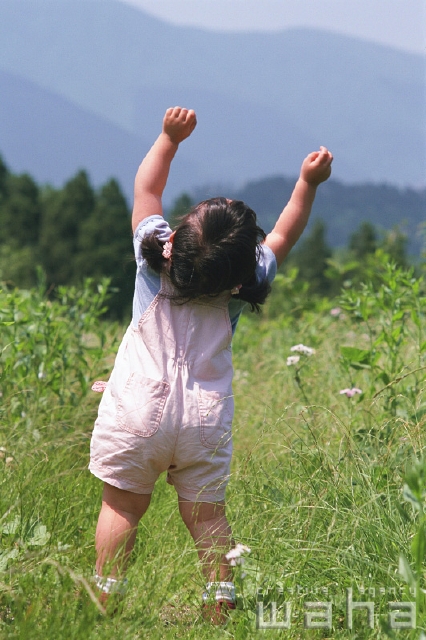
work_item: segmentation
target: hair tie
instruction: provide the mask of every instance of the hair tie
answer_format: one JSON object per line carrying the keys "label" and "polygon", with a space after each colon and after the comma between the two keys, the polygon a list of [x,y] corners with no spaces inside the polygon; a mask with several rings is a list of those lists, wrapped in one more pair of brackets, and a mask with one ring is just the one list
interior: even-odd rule
{"label": "hair tie", "polygon": [[163,248],[162,255],[165,259],[170,259],[172,254],[172,249],[173,245],[172,242],[168,241],[164,244]]}
{"label": "hair tie", "polygon": [[236,285],[232,290],[231,288],[231,294],[234,295],[238,295],[240,290],[242,286],[240,283],[240,285]]}

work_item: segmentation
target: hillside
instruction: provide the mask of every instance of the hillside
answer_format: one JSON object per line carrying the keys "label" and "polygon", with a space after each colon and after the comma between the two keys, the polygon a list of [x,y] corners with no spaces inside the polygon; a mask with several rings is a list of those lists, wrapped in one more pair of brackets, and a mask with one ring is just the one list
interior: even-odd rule
{"label": "hillside", "polygon": [[[56,143],[59,136],[44,134],[60,105],[66,110],[78,107],[91,130],[94,116],[114,128],[114,135],[128,140],[117,154],[131,158],[136,140],[152,141],[157,134],[164,109],[171,104],[185,103],[197,109],[199,118],[198,133],[186,144],[174,166],[175,187],[171,184],[168,197],[205,182],[226,181],[236,185],[272,174],[294,175],[305,153],[323,143],[335,152],[334,177],[347,182],[383,182],[415,186],[425,186],[424,66],[425,58],[335,34],[299,29],[270,34],[223,34],[169,25],[114,0],[91,1],[87,0],[0,0],[0,69],[7,74],[1,95],[10,96],[17,78],[49,93],[42,107],[37,101],[31,108],[17,110],[9,136],[1,135],[0,146],[7,162],[36,175],[35,165],[56,183],[66,171]],[[69,139],[84,142],[85,137],[77,125],[80,118],[67,119]],[[91,175],[106,174],[99,158],[90,158],[90,166],[82,159],[74,168],[85,164]],[[42,152],[35,161],[26,151],[43,139]],[[0,121],[10,114],[9,98],[0,102]]]}
{"label": "hillside", "polygon": [[[17,173],[28,172],[40,183],[49,183],[59,187],[80,168],[87,169],[94,184],[98,186],[111,177],[118,179],[129,199],[132,195],[135,172],[151,143],[125,130],[105,119],[27,80],[0,70],[0,95],[8,98],[0,102],[0,152],[7,164]],[[189,172],[197,175],[194,167],[181,160],[170,177],[169,189],[176,191]]]}
{"label": "hillside", "polygon": [[[327,240],[332,247],[346,246],[351,234],[358,229],[362,222],[369,221],[380,231],[389,230],[396,226],[407,235],[409,252],[418,256],[424,243],[424,226],[426,215],[426,189],[399,188],[388,184],[374,184],[370,183],[346,184],[332,177],[318,188],[309,225],[319,218],[325,222],[327,230]],[[289,199],[297,179],[281,176],[275,176],[250,182],[240,189],[226,189],[226,196],[243,200],[256,211],[260,224],[267,233],[271,230],[279,214]],[[219,195],[214,187],[204,187],[193,191],[191,195],[194,202]]]}

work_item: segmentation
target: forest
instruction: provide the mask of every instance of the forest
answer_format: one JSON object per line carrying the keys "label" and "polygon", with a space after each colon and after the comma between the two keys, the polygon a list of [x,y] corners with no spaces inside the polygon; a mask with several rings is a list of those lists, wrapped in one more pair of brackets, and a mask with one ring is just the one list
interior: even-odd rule
{"label": "forest", "polygon": [[[99,188],[94,188],[86,171],[80,170],[60,188],[37,184],[29,174],[13,174],[0,156],[0,280],[12,287],[27,288],[34,287],[42,277],[52,295],[59,285],[79,285],[86,278],[100,279],[107,276],[111,282],[110,317],[120,319],[129,316],[133,290],[134,260],[132,250],[129,205],[117,180],[112,178]],[[319,190],[310,225],[283,267],[283,273],[291,273],[296,282],[304,284],[312,294],[335,296],[342,287],[363,280],[374,268],[374,257],[377,252],[386,253],[399,267],[420,262],[422,249],[421,224],[426,206],[426,191],[402,190],[387,186],[358,185],[345,186],[335,182],[324,186]],[[282,177],[247,184],[245,188],[232,193],[231,197],[243,199],[257,211],[260,225],[268,232],[272,227],[274,218],[288,199],[294,181]],[[165,213],[172,225],[196,202],[209,194],[209,187],[192,194],[183,193]],[[346,227],[346,237],[337,231]],[[399,220],[406,223],[405,227],[396,225]]]}

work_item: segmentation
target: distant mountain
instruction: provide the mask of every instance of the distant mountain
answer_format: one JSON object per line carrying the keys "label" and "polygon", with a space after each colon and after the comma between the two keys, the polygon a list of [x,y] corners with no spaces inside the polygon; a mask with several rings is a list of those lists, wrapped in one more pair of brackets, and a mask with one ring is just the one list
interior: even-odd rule
{"label": "distant mountain", "polygon": [[[311,215],[310,225],[319,217],[325,222],[327,230],[327,239],[332,247],[346,246],[351,234],[358,229],[361,223],[365,221],[372,222],[379,232],[397,227],[407,235],[409,254],[418,255],[425,248],[426,196],[426,189],[398,188],[388,184],[345,184],[332,178],[325,183],[319,186]],[[295,180],[278,176],[248,183],[243,189],[230,192],[229,197],[245,200],[256,212],[261,225],[267,233],[271,230],[279,214],[287,202],[294,187]],[[194,200],[200,200],[207,196],[199,190],[194,196]]]}
{"label": "distant mountain", "polygon": [[[399,188],[388,184],[361,183],[357,184],[345,184],[332,177],[318,188],[308,228],[319,218],[326,224],[327,240],[332,248],[346,246],[351,234],[357,230],[363,221],[369,221],[374,225],[379,233],[398,227],[400,231],[407,235],[409,253],[419,256],[426,246],[426,189]],[[240,189],[227,188],[225,192],[228,197],[243,200],[256,212],[260,226],[268,233],[273,227],[280,213],[290,197],[297,179],[279,176],[249,182]],[[206,186],[189,192],[191,199],[195,202],[219,195],[224,189]]]}
{"label": "distant mountain", "polygon": [[[29,172],[38,183],[48,183],[58,187],[73,176],[79,168],[87,169],[94,186],[99,186],[112,177],[118,180],[131,201],[135,173],[141,161],[151,144],[98,116],[31,82],[0,70],[0,153],[6,163],[16,173]],[[196,170],[182,160],[171,176],[169,189],[178,191],[187,174]]]}
{"label": "distant mountain", "polygon": [[334,176],[346,182],[383,182],[421,187],[426,185],[426,137],[424,75],[426,58],[331,33],[298,29],[278,33],[224,34],[170,25],[116,0],[0,0],[0,59],[1,81],[0,120],[6,122],[0,130],[0,151],[13,170],[25,169],[39,178],[57,183],[84,165],[96,182],[106,179],[114,169],[130,198],[135,166],[158,133],[163,112],[168,105],[182,104],[196,108],[199,122],[196,133],[183,146],[173,166],[167,199],[203,183],[226,182],[237,185],[273,174],[295,175],[305,154],[324,143],[335,153]]}

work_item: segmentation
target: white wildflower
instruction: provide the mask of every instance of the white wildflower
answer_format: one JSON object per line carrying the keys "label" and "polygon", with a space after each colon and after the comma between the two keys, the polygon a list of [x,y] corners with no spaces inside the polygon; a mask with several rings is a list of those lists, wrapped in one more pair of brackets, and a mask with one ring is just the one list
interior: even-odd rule
{"label": "white wildflower", "polygon": [[287,359],[286,363],[288,367],[289,366],[294,365],[298,363],[300,359],[300,356],[288,356]]}
{"label": "white wildflower", "polygon": [[237,543],[236,547],[228,552],[225,556],[229,562],[230,566],[235,566],[244,564],[244,559],[242,556],[251,552],[251,549],[245,545]]}
{"label": "white wildflower", "polygon": [[291,347],[290,351],[295,352],[301,353],[304,355],[310,356],[314,354],[315,354],[315,349],[306,346],[302,344],[299,344],[292,347]]}

